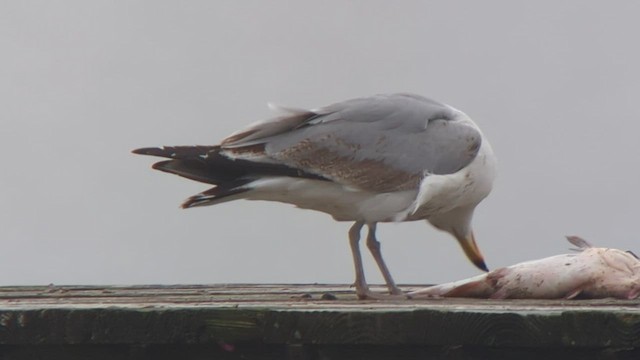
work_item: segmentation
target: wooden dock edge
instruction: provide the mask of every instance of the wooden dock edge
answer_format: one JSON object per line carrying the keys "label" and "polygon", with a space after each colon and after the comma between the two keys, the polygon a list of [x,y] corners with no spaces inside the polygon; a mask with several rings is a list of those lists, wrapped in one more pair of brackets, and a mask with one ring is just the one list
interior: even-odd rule
{"label": "wooden dock edge", "polygon": [[[614,300],[573,302],[458,300],[438,300],[395,302],[359,302],[351,297],[349,288],[344,285],[336,301],[304,300],[291,296],[297,287],[288,287],[283,295],[267,295],[259,290],[241,295],[241,291],[220,291],[216,288],[203,289],[158,287],[152,292],[148,287],[137,289],[127,288],[126,295],[119,296],[117,287],[102,300],[96,295],[82,295],[82,291],[99,292],[99,288],[69,290],[65,293],[44,295],[27,295],[0,289],[0,359],[53,358],[67,359],[202,358],[314,359],[453,358],[459,359],[504,358],[578,357],[582,359],[619,358],[640,359],[640,303]],[[309,294],[308,288],[299,288],[301,294]]]}

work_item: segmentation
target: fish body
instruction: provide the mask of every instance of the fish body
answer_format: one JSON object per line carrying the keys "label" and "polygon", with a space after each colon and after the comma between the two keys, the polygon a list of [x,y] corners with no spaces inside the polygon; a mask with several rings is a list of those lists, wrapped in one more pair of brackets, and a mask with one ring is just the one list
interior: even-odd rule
{"label": "fish body", "polygon": [[584,239],[573,236],[568,238],[570,242],[581,248],[579,253],[565,254],[524,262],[494,270],[488,273],[463,280],[437,285],[409,293],[410,298],[447,297],[460,297],[506,299],[544,299],[603,298],[636,299],[640,294],[640,260],[631,253],[619,249],[591,247]]}

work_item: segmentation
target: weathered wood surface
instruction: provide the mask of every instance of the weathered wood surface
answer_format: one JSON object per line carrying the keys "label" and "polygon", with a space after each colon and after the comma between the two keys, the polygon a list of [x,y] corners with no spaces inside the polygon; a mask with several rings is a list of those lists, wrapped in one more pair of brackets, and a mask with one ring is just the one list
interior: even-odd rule
{"label": "weathered wood surface", "polygon": [[[90,352],[92,358],[171,358],[172,351],[181,358],[201,358],[215,355],[224,358],[277,358],[326,359],[361,358],[508,358],[515,355],[521,358],[537,358],[541,356],[579,356],[583,359],[596,358],[621,358],[640,359],[640,301],[602,300],[559,300],[555,301],[447,299],[384,301],[359,301],[347,285],[250,285],[223,285],[101,287],[89,286],[0,287],[0,359],[22,359],[34,354],[49,354],[51,358],[86,358]],[[333,294],[337,300],[323,300],[325,294]]]}

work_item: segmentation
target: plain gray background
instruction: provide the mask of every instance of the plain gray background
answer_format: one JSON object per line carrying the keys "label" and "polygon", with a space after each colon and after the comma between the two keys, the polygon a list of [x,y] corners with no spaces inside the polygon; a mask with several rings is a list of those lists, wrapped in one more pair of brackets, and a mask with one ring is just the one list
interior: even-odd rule
{"label": "plain gray background", "polygon": [[[639,250],[637,229],[639,196],[640,62],[638,2],[554,1],[519,2],[509,1],[360,1],[3,1],[0,5],[0,144],[3,164],[0,174],[0,284],[100,284],[266,282],[352,282],[353,267],[346,234],[349,224],[334,222],[329,216],[275,203],[241,201],[208,208],[179,210],[180,201],[207,186],[151,170],[152,158],[132,155],[129,150],[142,146],[212,144],[249,123],[273,116],[265,105],[269,101],[288,106],[313,108],[350,98],[390,92],[413,92],[446,102],[466,112],[480,125],[499,158],[499,176],[492,194],[478,207],[474,223],[477,239],[491,268],[568,251],[564,234],[578,234],[598,245]],[[398,283],[434,283],[478,274],[449,235],[437,231],[424,222],[379,225],[383,252]],[[367,255],[368,279],[380,283],[379,273]]]}

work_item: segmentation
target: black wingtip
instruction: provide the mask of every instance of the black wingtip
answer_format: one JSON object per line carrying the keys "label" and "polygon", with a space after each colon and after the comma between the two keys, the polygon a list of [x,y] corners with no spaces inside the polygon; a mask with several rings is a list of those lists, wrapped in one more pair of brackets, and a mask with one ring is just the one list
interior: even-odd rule
{"label": "black wingtip", "polygon": [[205,158],[217,154],[220,147],[216,145],[214,146],[209,146],[196,145],[192,146],[168,146],[154,147],[138,148],[131,151],[135,154],[148,155],[176,159],[186,159],[202,157]]}
{"label": "black wingtip", "polygon": [[216,199],[216,195],[204,195],[208,192],[212,193],[216,191],[216,188],[213,188],[205,192],[190,197],[183,202],[180,206],[182,209],[186,209],[196,207],[209,205],[213,205],[214,200]]}
{"label": "black wingtip", "polygon": [[184,209],[195,207],[213,205],[233,199],[233,195],[241,194],[250,190],[246,185],[252,181],[251,179],[239,179],[228,182],[223,185],[218,185],[198,194],[192,196],[185,200],[180,206]]}
{"label": "black wingtip", "polygon": [[152,165],[152,169],[168,172],[170,172],[170,166],[174,160],[163,160],[165,161],[160,161],[155,163]]}
{"label": "black wingtip", "polygon": [[144,147],[146,148],[141,148],[135,149],[131,151],[133,154],[148,155],[156,155],[162,152],[163,149],[158,147]]}
{"label": "black wingtip", "polygon": [[213,198],[209,197],[204,198],[204,197],[196,195],[194,195],[185,200],[180,206],[180,208],[185,209],[196,207],[204,206],[208,205],[212,205],[211,201],[212,203]]}

